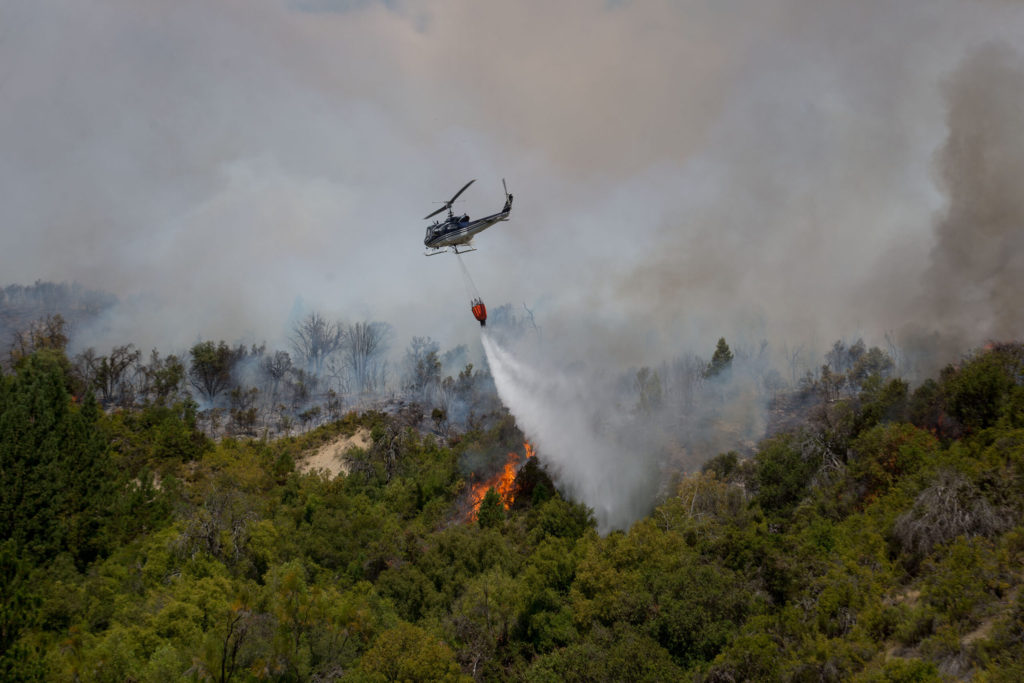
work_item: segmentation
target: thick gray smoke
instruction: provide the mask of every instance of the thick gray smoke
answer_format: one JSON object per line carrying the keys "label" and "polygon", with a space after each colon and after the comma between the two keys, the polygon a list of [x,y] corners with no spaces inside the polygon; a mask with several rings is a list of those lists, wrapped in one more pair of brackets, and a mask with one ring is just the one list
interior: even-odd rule
{"label": "thick gray smoke", "polygon": [[[446,346],[468,341],[458,270],[442,259],[422,259],[422,216],[471,177],[479,179],[457,207],[475,216],[501,207],[503,176],[518,199],[512,221],[482,234],[470,262],[485,300],[527,302],[552,336],[630,365],[742,334],[824,349],[837,337],[894,330],[918,309],[934,243],[933,220],[946,201],[930,167],[951,126],[996,105],[1008,113],[1019,88],[1006,59],[973,85],[977,98],[949,119],[941,82],[986,41],[1024,44],[1024,12],[1018,3],[965,0],[751,0],[734,3],[552,2],[482,3],[448,0],[433,3],[254,0],[248,3],[10,0],[0,22],[0,205],[4,206],[0,259],[5,282],[73,281],[118,295],[123,307],[78,344],[184,347],[201,337],[280,340],[297,297],[311,309],[350,320],[383,319],[395,325],[398,350],[414,335],[429,335]],[[972,296],[981,264],[943,256],[935,263],[968,270],[962,296]],[[992,301],[994,317],[1011,303]],[[979,72],[977,59],[961,71]]]}
{"label": "thick gray smoke", "polygon": [[[283,345],[291,320],[314,309],[333,319],[387,321],[395,328],[396,357],[414,335],[438,339],[442,349],[476,343],[458,268],[448,257],[422,258],[423,216],[470,178],[478,180],[456,208],[477,217],[502,206],[501,177],[517,198],[511,221],[486,231],[466,261],[486,302],[527,304],[547,345],[541,358],[513,356],[538,371],[556,357],[619,374],[708,353],[721,335],[737,349],[770,341],[767,354],[788,384],[815,367],[836,338],[881,344],[886,335],[905,353],[939,349],[938,365],[990,337],[1021,336],[1023,178],[1024,76],[1015,46],[1024,44],[1024,6],[989,0],[740,0],[736,2],[546,2],[252,0],[247,3],[9,0],[0,12],[0,282],[68,281],[115,294],[122,303],[93,329],[78,330],[72,350],[128,343],[180,352],[201,338]],[[605,485],[563,464],[564,477],[596,506]],[[694,431],[695,409],[685,429],[665,428],[670,437],[700,432],[719,447],[730,448],[729,428]],[[707,405],[723,416],[757,392],[736,390]],[[587,408],[568,421],[582,429],[595,410]],[[645,477],[620,480],[629,491],[645,490]],[[611,461],[594,446],[595,470]],[[664,461],[656,444],[647,472]],[[602,512],[608,525],[631,516]]]}
{"label": "thick gray smoke", "polygon": [[978,342],[980,336],[1001,339],[1020,339],[1024,334],[1024,190],[1024,63],[1019,55],[1004,45],[990,45],[970,55],[945,84],[944,91],[948,108],[948,137],[937,158],[938,175],[949,204],[936,226],[936,241],[926,281],[926,321],[960,341]]}

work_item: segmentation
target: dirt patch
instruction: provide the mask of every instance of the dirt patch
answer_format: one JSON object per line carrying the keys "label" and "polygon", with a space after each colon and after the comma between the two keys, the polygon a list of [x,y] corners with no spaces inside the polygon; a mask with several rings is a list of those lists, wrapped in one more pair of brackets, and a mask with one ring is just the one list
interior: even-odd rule
{"label": "dirt patch", "polygon": [[368,449],[372,443],[369,430],[361,427],[352,436],[339,438],[324,445],[312,454],[300,458],[297,464],[298,471],[302,473],[308,473],[315,470],[323,471],[333,478],[343,473],[348,474],[348,467],[344,455],[352,448]]}
{"label": "dirt patch", "polygon": [[911,607],[916,605],[921,595],[921,591],[916,589],[910,590],[909,589],[903,593],[895,595],[892,601],[892,604],[904,604]]}
{"label": "dirt patch", "polygon": [[997,613],[993,614],[982,620],[975,629],[963,636],[961,643],[966,646],[978,641],[989,637],[994,626],[999,620],[1006,618],[1016,603],[1021,589],[1021,585],[1017,585],[998,603],[999,607]]}
{"label": "dirt patch", "polygon": [[988,637],[994,625],[1002,615],[996,615],[983,620],[974,630],[968,633],[961,639],[961,643],[966,646],[978,640],[983,639]]}

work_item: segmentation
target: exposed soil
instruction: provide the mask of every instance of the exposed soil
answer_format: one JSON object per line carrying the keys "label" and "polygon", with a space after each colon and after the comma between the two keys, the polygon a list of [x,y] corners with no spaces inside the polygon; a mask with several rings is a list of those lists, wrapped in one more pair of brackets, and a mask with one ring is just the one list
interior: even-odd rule
{"label": "exposed soil", "polygon": [[346,452],[353,448],[367,449],[372,443],[369,430],[361,427],[352,436],[339,438],[324,445],[310,455],[304,456],[297,462],[297,468],[299,472],[306,473],[316,470],[324,471],[329,477],[333,478],[343,473],[348,474],[348,467],[345,457]]}

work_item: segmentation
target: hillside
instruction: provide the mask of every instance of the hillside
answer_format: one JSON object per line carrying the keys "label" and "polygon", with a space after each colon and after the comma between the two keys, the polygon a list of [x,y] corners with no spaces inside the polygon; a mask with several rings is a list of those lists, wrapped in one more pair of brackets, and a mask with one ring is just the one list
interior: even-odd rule
{"label": "hillside", "polygon": [[[556,480],[493,395],[471,384],[472,368],[460,375],[468,416],[459,422],[415,403],[387,401],[384,411],[350,412],[299,435],[253,437],[224,435],[181,386],[185,368],[171,374],[177,389],[125,393],[105,411],[93,396],[102,386],[62,353],[63,335],[35,335],[32,348],[10,355],[11,371],[0,379],[3,622],[0,673],[9,680],[702,680],[1020,680],[1024,527],[1024,344],[993,344],[911,390],[880,350],[837,345],[820,372],[775,393],[768,433],[746,456],[723,452],[692,473],[679,473],[649,513],[627,530],[598,535],[592,510],[561,495]],[[656,373],[643,370],[639,416],[665,398]],[[704,377],[727,371],[733,359],[723,339]]]}
{"label": "hillside", "polygon": [[[2,678],[18,680],[702,680],[1019,680],[1024,673],[1022,561],[1024,554],[1024,345],[1006,344],[984,350],[913,390],[901,380],[867,377],[856,396],[810,400],[802,424],[761,441],[750,459],[725,452],[677,481],[651,514],[627,531],[598,536],[590,510],[559,495],[539,453],[520,470],[508,510],[494,491],[484,497],[476,521],[467,521],[466,508],[476,462],[500,469],[506,453],[522,453],[523,436],[508,415],[442,438],[383,413],[349,414],[303,435],[266,440],[205,437],[187,405],[154,402],[134,411],[102,412],[91,396],[75,400],[68,362],[58,350],[37,350],[0,381],[0,448],[2,452]],[[343,454],[348,474],[304,473],[295,465],[326,446],[367,433],[370,439]]]}

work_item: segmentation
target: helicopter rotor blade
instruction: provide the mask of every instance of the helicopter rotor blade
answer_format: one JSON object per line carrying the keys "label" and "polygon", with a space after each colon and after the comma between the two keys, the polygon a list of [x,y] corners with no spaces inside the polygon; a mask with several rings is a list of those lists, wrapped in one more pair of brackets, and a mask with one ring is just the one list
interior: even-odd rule
{"label": "helicopter rotor blade", "polygon": [[452,198],[448,203],[448,206],[451,206],[454,202],[471,184],[475,182],[475,178],[464,185]]}
{"label": "helicopter rotor blade", "polygon": [[450,209],[455,201],[471,184],[475,182],[475,178],[464,185],[449,201],[445,202],[442,207],[424,217],[424,220],[428,219],[446,210]]}

